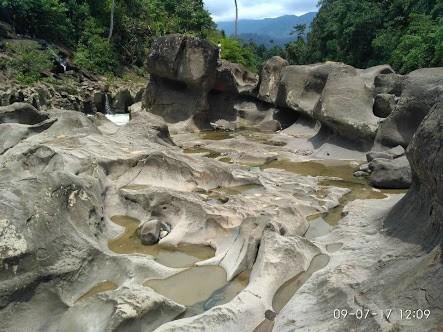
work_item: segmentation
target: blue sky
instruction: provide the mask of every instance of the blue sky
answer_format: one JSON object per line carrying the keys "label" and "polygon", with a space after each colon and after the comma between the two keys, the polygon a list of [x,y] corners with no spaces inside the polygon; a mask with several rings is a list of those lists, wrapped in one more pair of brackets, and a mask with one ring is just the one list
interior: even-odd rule
{"label": "blue sky", "polygon": [[[276,17],[284,15],[298,15],[317,10],[316,5],[319,0],[238,0],[239,10],[239,17],[245,19],[259,19],[269,17]],[[215,21],[229,21],[235,18],[234,0],[204,0],[205,5],[206,7],[212,15]]]}

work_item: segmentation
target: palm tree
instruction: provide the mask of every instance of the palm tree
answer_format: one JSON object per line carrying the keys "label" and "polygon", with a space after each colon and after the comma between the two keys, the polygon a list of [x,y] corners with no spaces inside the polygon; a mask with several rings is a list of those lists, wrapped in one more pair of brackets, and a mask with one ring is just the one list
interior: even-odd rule
{"label": "palm tree", "polygon": [[237,39],[238,35],[238,5],[237,0],[234,0],[235,4],[236,13],[235,22],[235,36]]}
{"label": "palm tree", "polygon": [[115,5],[115,0],[112,0],[111,8],[110,25],[108,38],[108,42],[110,42],[113,34],[114,25],[114,21]]}

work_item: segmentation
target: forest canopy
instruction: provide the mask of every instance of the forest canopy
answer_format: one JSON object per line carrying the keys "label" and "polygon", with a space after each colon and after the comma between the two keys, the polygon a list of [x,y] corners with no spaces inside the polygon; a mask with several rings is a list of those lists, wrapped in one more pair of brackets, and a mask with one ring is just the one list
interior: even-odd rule
{"label": "forest canopy", "polygon": [[[15,32],[67,46],[74,50],[75,59],[77,63],[87,69],[101,73],[108,72],[119,64],[126,66],[142,66],[147,50],[155,38],[162,35],[172,33],[185,33],[205,37],[215,26],[208,12],[204,9],[202,0],[117,0],[53,0],[0,0],[0,18],[13,26]],[[115,5],[113,19],[113,32],[109,41],[110,19],[113,5]]]}
{"label": "forest canopy", "polygon": [[[206,38],[217,44],[222,43],[222,56],[228,60],[241,63],[254,70],[259,69],[263,61],[274,55],[280,55],[286,58],[293,64],[303,64],[326,61],[341,61],[360,68],[386,63],[390,63],[398,72],[405,73],[421,67],[443,66],[443,1],[436,0],[319,0],[319,11],[311,27],[294,26],[294,41],[283,47],[275,47],[271,49],[225,36],[223,32],[217,30],[209,12],[204,8],[203,0],[0,0],[0,19],[10,24],[17,33],[45,40],[50,43],[64,46],[72,50],[75,63],[84,68],[100,74],[115,73],[122,67],[142,67],[153,40],[159,36],[171,33],[184,33]],[[309,28],[307,38],[304,30]]]}
{"label": "forest canopy", "polygon": [[303,64],[330,60],[343,62],[360,68],[386,63],[391,64],[395,70],[404,73],[423,67],[443,66],[443,1],[439,0],[320,0],[319,4],[319,11],[313,23],[307,40],[298,39],[286,47],[285,52],[290,62]]}

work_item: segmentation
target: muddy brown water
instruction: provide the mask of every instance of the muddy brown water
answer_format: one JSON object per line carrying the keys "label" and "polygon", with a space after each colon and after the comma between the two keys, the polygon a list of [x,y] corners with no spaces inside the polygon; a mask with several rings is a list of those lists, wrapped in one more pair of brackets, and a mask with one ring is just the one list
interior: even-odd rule
{"label": "muddy brown water", "polygon": [[140,254],[153,256],[157,262],[163,265],[176,268],[187,267],[194,265],[196,262],[208,259],[214,256],[215,252],[212,248],[205,246],[191,245],[181,246],[175,249],[164,248],[159,245],[147,246],[142,244],[136,233],[136,231],[140,223],[137,219],[126,216],[114,216],[110,219],[115,223],[123,227],[124,227],[124,233],[114,239],[108,240],[108,245],[109,249],[116,253],[123,254]]}
{"label": "muddy brown water", "polygon": [[[295,294],[312,275],[315,272],[319,270],[324,268],[328,264],[330,259],[328,255],[320,254],[313,258],[307,271],[303,272],[291,279],[285,283],[279,288],[274,296],[273,301],[273,306],[274,312],[278,314],[291,299]],[[267,319],[264,319],[260,325],[255,328],[254,332],[271,332],[275,322]]]}
{"label": "muddy brown water", "polygon": [[178,303],[191,307],[188,312],[188,316],[197,314],[209,309],[213,306],[229,302],[242,290],[246,287],[249,281],[249,276],[244,274],[239,275],[228,283],[226,273],[224,269],[218,266],[199,266],[194,267],[165,279],[155,279],[147,280],[143,285],[151,288],[160,294]]}
{"label": "muddy brown water", "polygon": [[221,140],[230,139],[234,137],[231,132],[225,131],[203,131],[199,133],[199,137],[202,139],[207,140]]}
{"label": "muddy brown water", "polygon": [[204,147],[198,146],[188,148],[184,148],[183,151],[186,154],[202,154],[206,157],[214,159],[216,159],[219,161],[230,164],[233,164],[234,162],[230,157],[226,156],[222,156],[222,154],[213,150]]}
{"label": "muddy brown water", "polygon": [[97,294],[112,290],[118,289],[118,285],[113,282],[109,281],[104,281],[97,284],[77,299],[76,302],[78,302],[94,296]]}
{"label": "muddy brown water", "polygon": [[[137,219],[126,216],[115,216],[110,219],[125,229],[123,234],[108,242],[109,248],[116,253],[125,254],[140,254],[153,256],[157,262],[166,266],[178,268],[183,267],[188,267],[188,269],[165,279],[155,279],[147,280],[144,285],[153,289],[157,292],[179,303],[190,307],[183,316],[190,316],[201,313],[216,305],[227,303],[246,287],[249,281],[249,274],[243,273],[228,282],[225,270],[218,266],[195,266],[196,262],[208,259],[214,256],[215,252],[211,247],[193,245],[181,246],[174,250],[167,248],[163,248],[158,245],[150,246],[143,245],[137,236],[136,231],[140,223]],[[115,284],[108,282],[97,285],[80,298],[81,299],[93,296],[98,293],[117,288]]]}
{"label": "muddy brown water", "polygon": [[215,151],[204,147],[199,146],[196,146],[192,147],[183,149],[183,152],[187,154],[204,154],[205,157],[212,158],[216,158],[222,155],[221,154],[221,153]]}
{"label": "muddy brown water", "polygon": [[305,176],[312,176],[316,177],[320,176],[329,178],[320,180],[318,185],[325,186],[332,186],[346,188],[352,190],[341,198],[339,206],[324,213],[315,214],[307,218],[311,220],[321,217],[330,225],[336,225],[343,217],[343,208],[350,202],[359,199],[382,199],[387,198],[389,194],[401,194],[406,193],[406,190],[381,190],[375,189],[369,185],[368,181],[364,178],[358,178],[353,176],[355,168],[350,161],[328,160],[321,161],[294,162],[283,160],[275,160],[261,166],[262,169],[268,169],[272,168],[279,169]]}

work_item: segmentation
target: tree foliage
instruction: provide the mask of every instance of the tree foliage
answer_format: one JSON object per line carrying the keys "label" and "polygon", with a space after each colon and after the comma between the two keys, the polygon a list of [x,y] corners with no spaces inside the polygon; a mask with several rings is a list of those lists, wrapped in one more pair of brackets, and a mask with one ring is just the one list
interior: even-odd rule
{"label": "tree foliage", "polygon": [[125,66],[142,66],[148,49],[155,38],[168,33],[185,33],[203,37],[216,28],[209,14],[204,8],[202,0],[115,0],[113,31],[111,40],[107,40],[110,33],[110,22],[113,0],[0,0],[0,19],[6,21],[12,25],[17,33],[44,39],[50,42],[60,43],[74,49],[76,62],[81,65],[91,70],[101,73],[118,70],[118,64]]}
{"label": "tree foliage", "polygon": [[418,68],[434,66],[443,66],[443,2],[438,0],[322,0],[319,3],[319,11],[313,23],[306,43],[298,39],[286,47],[286,54],[292,63],[310,63],[330,60],[344,62],[357,67],[365,67],[385,63],[389,63],[402,74]]}
{"label": "tree foliage", "polygon": [[219,42],[221,45],[221,56],[222,58],[231,62],[238,63],[243,65],[254,72],[258,70],[260,66],[263,59],[259,56],[257,50],[257,46],[253,43],[246,43],[236,38],[232,37],[227,37],[222,33],[214,31],[208,35],[208,39],[218,46]]}
{"label": "tree foliage", "polygon": [[[281,55],[294,64],[301,64],[326,61],[341,61],[361,68],[389,62],[398,72],[404,73],[422,67],[443,66],[443,0],[320,0],[318,13],[307,36],[303,25],[294,27],[294,41],[284,47],[275,46],[270,49],[227,37],[215,30],[215,26],[208,12],[204,9],[203,0],[0,0],[0,19],[9,22],[16,32],[67,46],[74,51],[74,59],[79,65],[98,73],[117,72],[121,66],[142,66],[153,40],[159,36],[171,33],[182,33],[207,38],[222,45],[222,56],[228,60],[241,63],[252,69],[260,68],[261,62],[274,55]],[[109,41],[111,9],[114,8],[112,36]]]}

